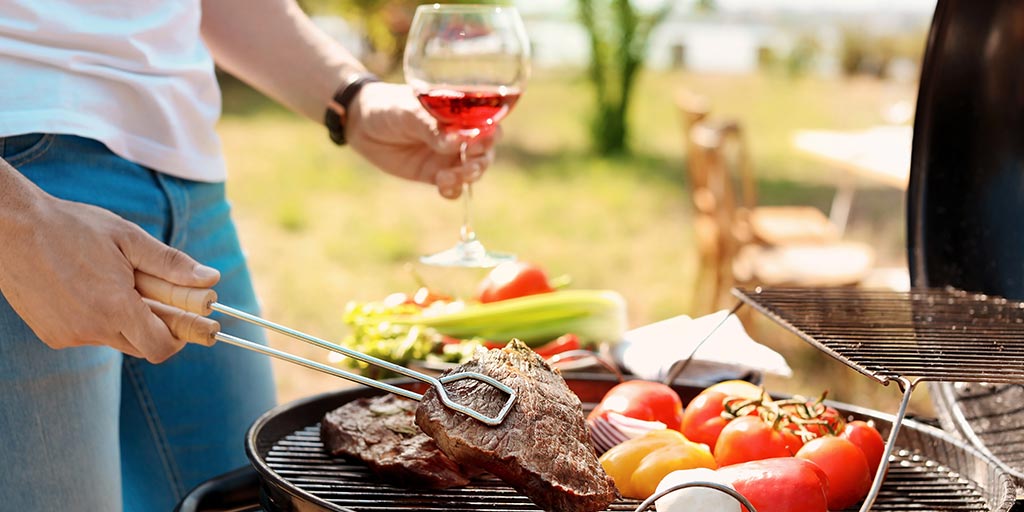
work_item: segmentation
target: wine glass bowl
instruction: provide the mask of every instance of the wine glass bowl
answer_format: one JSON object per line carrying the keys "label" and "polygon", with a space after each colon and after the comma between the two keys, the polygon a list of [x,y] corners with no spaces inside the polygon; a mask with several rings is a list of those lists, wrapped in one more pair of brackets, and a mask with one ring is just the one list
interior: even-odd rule
{"label": "wine glass bowl", "polygon": [[[437,120],[439,130],[461,137],[460,159],[465,162],[467,145],[476,137],[489,135],[513,107],[521,95],[530,71],[530,51],[528,38],[517,10],[513,7],[493,5],[431,4],[417,7],[407,41],[403,62],[405,77],[425,109]],[[450,249],[420,258],[426,264],[444,266],[489,267],[514,259],[514,254],[488,252],[477,238],[470,222],[469,207],[472,194],[469,182],[464,184],[464,220],[458,243]]]}

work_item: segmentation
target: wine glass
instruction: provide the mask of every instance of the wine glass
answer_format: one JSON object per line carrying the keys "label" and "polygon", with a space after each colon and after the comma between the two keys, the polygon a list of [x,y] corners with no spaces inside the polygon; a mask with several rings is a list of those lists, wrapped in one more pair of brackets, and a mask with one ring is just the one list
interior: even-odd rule
{"label": "wine glass", "polygon": [[[440,130],[461,137],[460,157],[465,163],[467,145],[473,138],[489,134],[508,113],[520,97],[529,73],[530,47],[521,18],[514,7],[494,5],[428,4],[417,7],[409,33],[403,63],[405,77],[426,110],[437,119]],[[463,193],[463,221],[458,242],[453,248],[422,257],[420,261],[429,265],[485,268],[516,259],[513,254],[488,251],[478,239],[470,221],[471,183],[465,182]]]}

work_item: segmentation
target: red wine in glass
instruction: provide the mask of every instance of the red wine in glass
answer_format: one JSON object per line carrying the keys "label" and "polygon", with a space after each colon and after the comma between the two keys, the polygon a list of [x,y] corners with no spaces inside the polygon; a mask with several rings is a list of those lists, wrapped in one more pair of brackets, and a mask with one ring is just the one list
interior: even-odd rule
{"label": "red wine in glass", "polygon": [[[518,100],[530,72],[530,42],[518,11],[513,6],[452,4],[433,3],[418,6],[411,25],[403,60],[403,69],[406,81],[415,92],[424,109],[437,120],[439,131],[457,136],[460,142],[459,159],[465,166],[467,148],[474,138],[489,136]],[[458,242],[451,248],[421,257],[420,261],[428,265],[486,268],[515,259],[515,254],[488,251],[477,237],[470,222],[471,181],[463,181],[463,219]]]}
{"label": "red wine in glass", "polygon": [[517,89],[501,88],[467,88],[457,89],[437,88],[417,95],[419,100],[428,112],[437,119],[441,128],[446,131],[465,133],[475,136],[486,133],[494,128],[501,119],[505,117],[520,97],[520,93]]}

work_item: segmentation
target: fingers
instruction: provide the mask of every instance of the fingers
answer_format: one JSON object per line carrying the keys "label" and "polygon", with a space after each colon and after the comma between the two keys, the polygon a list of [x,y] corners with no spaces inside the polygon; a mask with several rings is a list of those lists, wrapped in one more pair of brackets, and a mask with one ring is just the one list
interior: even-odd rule
{"label": "fingers", "polygon": [[134,271],[135,289],[145,298],[151,299],[176,308],[201,315],[209,315],[212,311],[211,306],[217,299],[217,295],[214,290],[206,288],[195,288],[183,286],[179,286],[164,280],[139,271]]}
{"label": "fingers", "polygon": [[465,185],[472,183],[480,179],[493,157],[486,154],[478,157],[471,157],[464,164],[440,170],[434,176],[434,181],[440,194],[447,199],[456,199],[462,194]]}
{"label": "fingers", "polygon": [[166,324],[143,302],[141,297],[137,297],[137,300],[131,302],[129,308],[125,313],[120,333],[144,358],[153,363],[161,363],[184,347],[185,341],[174,336]]}
{"label": "fingers", "polygon": [[219,281],[220,275],[216,269],[200,264],[184,253],[160,242],[138,227],[130,224],[118,239],[118,244],[126,258],[134,268],[178,285],[205,288],[211,287]]}
{"label": "fingers", "polygon": [[216,341],[215,336],[220,330],[220,325],[217,321],[152,300],[143,298],[146,305],[164,322],[175,337],[186,342],[195,343],[211,347]]}
{"label": "fingers", "polygon": [[441,170],[435,176],[435,183],[441,196],[447,199],[456,199],[461,195],[463,187],[462,181],[458,173],[454,170]]}

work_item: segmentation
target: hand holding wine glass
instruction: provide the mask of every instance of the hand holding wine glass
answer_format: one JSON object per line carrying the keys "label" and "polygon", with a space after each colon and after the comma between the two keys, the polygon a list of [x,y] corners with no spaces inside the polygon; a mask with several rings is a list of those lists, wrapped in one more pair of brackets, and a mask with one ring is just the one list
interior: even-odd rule
{"label": "hand holding wine glass", "polygon": [[[412,86],[424,108],[437,119],[440,129],[462,138],[460,156],[465,163],[467,144],[474,138],[491,133],[519,99],[529,73],[529,43],[517,10],[511,7],[488,5],[451,5],[434,4],[417,7],[405,52],[404,67],[407,82]],[[470,184],[466,182],[464,193],[464,219],[459,242],[450,249],[421,258],[425,264],[447,266],[490,267],[515,258],[512,254],[488,252],[477,238],[470,222],[469,207],[472,194]]]}

